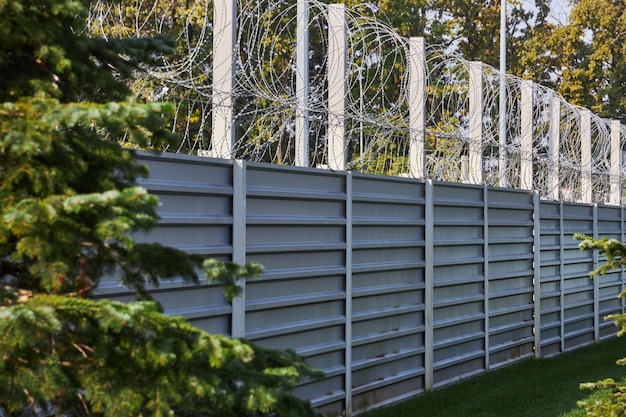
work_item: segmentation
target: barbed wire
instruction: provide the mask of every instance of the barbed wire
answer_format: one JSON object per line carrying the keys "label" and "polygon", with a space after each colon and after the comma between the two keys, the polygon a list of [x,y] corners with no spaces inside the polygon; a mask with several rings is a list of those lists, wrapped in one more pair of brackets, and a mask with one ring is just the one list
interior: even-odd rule
{"label": "barbed wire", "polygon": [[[533,160],[533,187],[543,195],[570,201],[582,201],[585,177],[589,171],[594,202],[608,202],[610,190],[610,131],[608,121],[568,103],[555,92],[533,83],[532,112],[532,150],[522,151],[522,79],[509,75],[502,77],[498,70],[482,64],[482,183],[491,186],[521,187],[522,160]],[[182,137],[180,147],[169,151],[195,153],[211,149],[213,36],[223,36],[213,31],[213,1],[129,0],[114,2],[99,0],[92,5],[88,28],[94,36],[117,37],[172,36],[178,41],[175,53],[161,59],[162,64],[137,73],[130,86],[144,100],[166,100],[175,103],[173,130]],[[345,10],[347,45],[345,113],[347,169],[382,175],[409,175],[409,95],[409,41],[377,17],[377,10],[371,5],[365,4]],[[259,1],[239,0],[238,7],[236,82],[234,92],[236,135],[235,156],[242,159],[282,164],[295,164],[296,117],[298,112],[296,85],[297,5],[289,1]],[[428,178],[439,181],[468,182],[467,159],[471,140],[470,75],[471,63],[448,49],[435,45],[426,45],[425,171]],[[310,0],[308,13],[309,59],[308,100],[310,165],[328,167],[328,88],[329,6],[321,1]],[[502,143],[499,131],[500,83],[503,77],[506,85],[506,143]],[[550,149],[553,103],[558,106],[559,149]],[[591,155],[582,155],[582,123],[588,123],[591,131]],[[623,165],[620,169],[620,183],[626,171]],[[622,137],[626,128],[621,126]]]}

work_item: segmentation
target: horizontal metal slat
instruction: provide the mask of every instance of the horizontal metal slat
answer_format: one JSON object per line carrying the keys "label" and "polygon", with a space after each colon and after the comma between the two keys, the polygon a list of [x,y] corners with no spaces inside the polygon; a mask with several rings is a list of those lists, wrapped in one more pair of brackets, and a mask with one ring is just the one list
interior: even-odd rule
{"label": "horizontal metal slat", "polygon": [[425,289],[425,283],[412,283],[409,282],[405,283],[390,284],[382,286],[372,286],[361,288],[353,288],[353,297],[357,298],[374,295],[390,294],[404,292],[413,291],[417,291]]}
{"label": "horizontal metal slat", "polygon": [[229,305],[222,306],[198,306],[182,308],[170,309],[166,310],[165,314],[176,316],[182,316],[188,319],[200,318],[207,317],[211,317],[230,314],[232,313],[232,307]]}
{"label": "horizontal metal slat", "polygon": [[329,242],[301,243],[290,242],[288,243],[279,243],[257,244],[247,244],[247,253],[251,255],[259,254],[278,253],[312,252],[325,251],[342,251],[346,249],[346,244],[344,243]]}
{"label": "horizontal metal slat", "polygon": [[472,321],[483,320],[485,319],[485,314],[481,312],[470,314],[466,314],[461,317],[457,317],[442,319],[435,321],[433,325],[433,329],[437,329],[464,324]]}
{"label": "horizontal metal slat", "polygon": [[528,328],[532,328],[534,323],[531,321],[516,321],[514,322],[510,322],[503,325],[490,328],[489,331],[490,336],[494,336],[500,334],[509,332],[514,330],[518,330]]}
{"label": "horizontal metal slat", "polygon": [[353,337],[352,344],[355,347],[374,343],[407,336],[424,333],[426,327],[422,326],[413,326],[409,327],[402,327],[382,332],[371,333]]}
{"label": "horizontal metal slat", "polygon": [[365,369],[374,366],[379,366],[379,365],[410,357],[415,356],[421,355],[425,353],[425,348],[412,347],[393,352],[389,352],[376,357],[357,360],[352,362],[352,369],[356,371],[356,370]]}
{"label": "horizontal metal slat", "polygon": [[356,395],[376,389],[382,387],[406,380],[411,379],[424,374],[424,370],[407,370],[397,374],[372,381],[366,384],[361,385],[357,387],[353,387],[353,394]]}
{"label": "horizontal metal slat", "polygon": [[484,244],[484,238],[468,238],[466,239],[434,239],[434,246],[437,247],[462,246],[474,245],[476,246]]}
{"label": "horizontal metal slat", "polygon": [[454,258],[444,258],[436,259],[433,263],[434,267],[441,266],[462,265],[482,263],[484,262],[484,257],[456,257]]}
{"label": "horizontal metal slat", "polygon": [[436,309],[442,308],[450,306],[455,306],[463,304],[467,304],[482,301],[484,300],[484,296],[481,294],[467,294],[467,295],[451,298],[447,298],[443,300],[434,300],[433,307]]}
{"label": "horizontal metal slat", "polygon": [[233,221],[231,216],[207,215],[180,213],[167,213],[165,214],[159,214],[159,226],[183,225],[187,224],[200,225],[232,225]]}
{"label": "horizontal metal slat", "polygon": [[362,321],[366,321],[374,319],[391,317],[404,314],[420,312],[424,311],[424,304],[414,304],[412,305],[404,305],[384,308],[380,308],[374,309],[358,312],[352,313],[352,318],[353,322],[357,323]]}
{"label": "horizontal metal slat", "polygon": [[334,341],[326,343],[306,346],[299,348],[295,350],[298,354],[303,356],[308,357],[320,355],[326,353],[334,352],[343,350],[346,346],[346,343],[342,341]]}
{"label": "horizontal metal slat", "polygon": [[260,328],[252,330],[246,329],[246,333],[245,337],[251,339],[262,339],[274,336],[289,334],[294,334],[311,330],[335,326],[345,324],[345,318],[340,317],[331,318],[327,317],[322,320],[309,320],[287,323]]}
{"label": "horizontal metal slat", "polygon": [[363,226],[375,226],[379,225],[384,226],[397,226],[416,227],[420,227],[425,225],[425,221],[420,219],[394,218],[388,217],[384,218],[378,217],[362,217],[354,216],[352,223],[354,227]]}
{"label": "horizontal metal slat", "polygon": [[367,194],[363,193],[353,193],[352,198],[353,203],[377,203],[393,205],[411,205],[420,206],[425,204],[425,200],[422,198],[418,198],[396,195]]}
{"label": "horizontal metal slat", "polygon": [[340,201],[344,201],[347,196],[343,193],[336,193],[324,190],[320,191],[316,190],[307,190],[288,188],[250,186],[246,189],[246,196],[249,198],[253,197],[255,198],[301,200],[309,200]]}
{"label": "horizontal metal slat", "polygon": [[345,274],[345,267],[310,267],[308,268],[297,268],[281,269],[265,270],[262,276],[262,279],[285,279],[290,278],[313,277]]}
{"label": "horizontal metal slat", "polygon": [[321,217],[311,216],[307,217],[301,216],[288,216],[284,215],[280,216],[273,216],[266,215],[262,216],[249,216],[246,221],[249,225],[346,225],[346,221],[345,218],[339,217]]}
{"label": "horizontal metal slat", "polygon": [[479,358],[485,357],[485,352],[483,349],[478,351],[468,352],[454,357],[441,360],[435,362],[433,366],[433,370],[436,371],[447,368],[451,366],[460,364]]}
{"label": "horizontal metal slat", "polygon": [[336,300],[343,300],[346,296],[344,292],[338,291],[329,292],[306,294],[300,294],[296,296],[275,297],[258,299],[256,300],[246,300],[246,310],[251,311],[268,310],[283,307],[318,303]]}
{"label": "horizontal metal slat", "polygon": [[396,262],[387,262],[356,264],[352,268],[354,274],[359,273],[372,272],[384,270],[400,270],[417,269],[425,267],[425,262],[417,261],[398,261]]}
{"label": "horizontal metal slat", "polygon": [[420,240],[382,240],[380,241],[360,241],[353,243],[353,250],[366,249],[374,249],[382,247],[386,249],[391,248],[421,248],[425,246],[425,242]]}
{"label": "horizontal metal slat", "polygon": [[468,341],[477,340],[485,338],[485,332],[473,332],[464,334],[450,338],[434,341],[433,345],[435,350],[453,346],[459,346]]}
{"label": "horizontal metal slat", "polygon": [[209,195],[232,196],[233,192],[232,187],[212,184],[187,182],[172,181],[150,179],[139,181],[139,185],[147,189],[152,193],[190,194],[191,195]]}

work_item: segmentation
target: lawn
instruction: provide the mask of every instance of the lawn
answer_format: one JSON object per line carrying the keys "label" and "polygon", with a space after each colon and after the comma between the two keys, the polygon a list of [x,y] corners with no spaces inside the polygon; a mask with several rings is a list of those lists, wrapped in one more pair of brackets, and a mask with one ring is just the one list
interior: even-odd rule
{"label": "lawn", "polygon": [[441,389],[420,395],[413,399],[402,403],[360,414],[365,417],[585,417],[584,411],[576,406],[576,402],[593,395],[592,391],[578,389],[581,382],[592,382],[609,377],[620,379],[626,375],[626,367],[618,366],[615,361],[626,356],[626,338],[613,338],[597,344],[581,348],[547,359],[533,359],[463,381]]}

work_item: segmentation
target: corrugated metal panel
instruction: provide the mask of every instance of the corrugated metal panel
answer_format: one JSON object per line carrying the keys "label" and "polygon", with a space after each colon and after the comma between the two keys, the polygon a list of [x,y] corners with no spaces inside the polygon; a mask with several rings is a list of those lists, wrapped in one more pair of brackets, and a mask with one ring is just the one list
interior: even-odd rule
{"label": "corrugated metal panel", "polygon": [[493,369],[534,355],[533,317],[534,309],[533,297],[534,293],[534,247],[533,195],[529,192],[509,190],[488,189],[488,270],[489,288],[488,295],[489,317],[489,369]]}
{"label": "corrugated metal panel", "polygon": [[438,183],[434,185],[433,278],[433,386],[437,387],[485,371],[486,367],[485,326],[484,249],[484,192],[483,188],[454,184]]}
{"label": "corrugated metal panel", "polygon": [[352,402],[354,410],[360,410],[382,401],[396,401],[410,397],[424,390],[424,204],[424,184],[411,180],[398,180],[390,182],[384,177],[375,177],[353,174],[352,217],[353,248],[352,257],[353,290],[352,327]]}
{"label": "corrugated metal panel", "polygon": [[[206,159],[196,157],[170,154],[165,157],[141,152],[139,162],[147,165],[150,170],[150,178],[141,180],[140,184],[161,200],[158,209],[160,219],[157,226],[147,234],[135,235],[137,242],[156,242],[190,252],[223,259],[230,259],[232,255],[231,229],[232,225],[232,161],[213,160],[208,165]],[[230,335],[231,306],[224,298],[219,287],[207,283],[199,270],[198,274],[202,284],[198,286],[185,284],[179,280],[163,282],[158,289],[151,290],[153,297],[160,302],[167,314],[182,315],[203,330]],[[98,296],[122,300],[130,300],[127,289],[120,286],[116,280],[102,282],[98,290]]]}
{"label": "corrugated metal panel", "polygon": [[345,395],[344,382],[346,369],[344,361],[346,314],[346,211],[345,174],[333,174],[329,171],[249,164],[246,171],[247,245],[247,261],[256,261],[264,265],[265,271],[261,280],[248,282],[246,289],[245,336],[251,341],[270,348],[290,348],[307,357],[310,364],[325,371],[328,376],[323,383],[311,383],[300,387],[298,393],[328,413],[340,414],[344,406]]}
{"label": "corrugated metal panel", "polygon": [[[623,272],[621,269],[604,275],[600,275],[594,278],[598,283],[598,295],[599,337],[603,339],[609,337],[614,337],[618,329],[614,324],[612,320],[607,321],[603,318],[609,315],[622,313],[622,300],[617,297],[624,285],[623,278]],[[622,241],[623,209],[620,207],[598,207],[597,212],[597,234],[598,238],[607,238]],[[603,262],[605,259],[602,255],[599,262]]]}
{"label": "corrugated metal panel", "polygon": [[540,281],[540,341],[541,356],[548,357],[562,352],[562,343],[563,339],[562,324],[562,252],[561,202],[541,201],[540,207]]}
{"label": "corrugated metal panel", "polygon": [[593,235],[593,206],[564,203],[562,207],[563,224],[563,289],[563,346],[565,351],[594,342],[595,338],[594,329],[595,314],[594,309],[594,282],[589,278],[589,274],[594,268],[593,252],[589,251],[583,252],[579,250],[577,241],[573,239],[573,233],[584,233],[588,235]]}

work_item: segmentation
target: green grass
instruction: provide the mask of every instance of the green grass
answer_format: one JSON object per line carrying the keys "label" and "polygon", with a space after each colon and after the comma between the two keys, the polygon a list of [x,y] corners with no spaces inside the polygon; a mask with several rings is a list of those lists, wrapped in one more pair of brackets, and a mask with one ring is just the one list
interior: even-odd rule
{"label": "green grass", "polygon": [[578,389],[581,382],[593,382],[610,377],[620,379],[626,375],[626,367],[616,365],[616,360],[626,356],[626,340],[622,338],[613,338],[608,340],[547,359],[532,359],[495,371],[465,380],[444,388],[422,394],[409,401],[361,414],[364,417],[584,417],[586,413],[575,404],[580,400],[595,394],[591,391]]}

